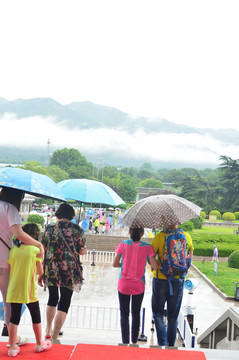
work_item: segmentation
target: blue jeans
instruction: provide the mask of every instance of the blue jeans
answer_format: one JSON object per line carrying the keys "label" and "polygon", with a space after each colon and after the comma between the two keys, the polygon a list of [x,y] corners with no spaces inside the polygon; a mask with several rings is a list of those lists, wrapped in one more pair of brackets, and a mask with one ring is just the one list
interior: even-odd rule
{"label": "blue jeans", "polygon": [[[183,287],[184,281],[181,279],[172,279],[173,295],[170,295],[169,291],[169,287],[168,280],[160,279],[153,278],[152,291],[152,307],[153,317],[156,329],[158,345],[163,346],[174,346],[176,338],[177,328],[177,320],[181,305],[182,301],[183,293]],[[167,301],[167,330],[163,320],[164,314],[164,306]]]}
{"label": "blue jeans", "polygon": [[129,344],[129,310],[130,300],[132,297],[131,311],[132,315],[132,319],[131,338],[133,343],[136,343],[138,339],[139,334],[140,320],[140,311],[142,302],[144,295],[144,293],[143,293],[136,295],[125,295],[119,292],[118,292],[120,307],[120,318],[121,326],[122,342],[126,344]]}

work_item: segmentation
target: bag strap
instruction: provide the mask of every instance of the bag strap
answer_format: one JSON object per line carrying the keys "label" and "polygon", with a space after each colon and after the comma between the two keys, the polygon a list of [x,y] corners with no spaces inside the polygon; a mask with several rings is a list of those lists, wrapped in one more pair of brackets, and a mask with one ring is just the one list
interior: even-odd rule
{"label": "bag strap", "polygon": [[72,255],[76,263],[77,267],[78,267],[77,259],[75,255],[70,247],[70,246],[66,240],[64,235],[58,224],[56,226],[61,235],[64,242],[68,249]]}
{"label": "bag strap", "polygon": [[9,250],[10,252],[11,248],[0,236],[0,241],[2,241],[2,242]]}
{"label": "bag strap", "polygon": [[72,255],[74,260],[75,260],[76,267],[79,273],[81,283],[84,280],[82,274],[82,267],[78,264],[78,260],[70,247],[70,246],[66,240],[64,235],[58,224],[56,224],[56,226],[65,244]]}

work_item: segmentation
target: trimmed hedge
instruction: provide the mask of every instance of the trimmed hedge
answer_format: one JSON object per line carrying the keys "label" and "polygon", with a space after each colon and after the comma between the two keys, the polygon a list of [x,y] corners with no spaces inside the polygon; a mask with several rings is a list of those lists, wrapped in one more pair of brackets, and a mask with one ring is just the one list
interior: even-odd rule
{"label": "trimmed hedge", "polygon": [[181,225],[180,224],[180,228],[184,231],[185,231],[189,232],[193,230],[194,228],[193,222],[189,221],[187,221]]}
{"label": "trimmed hedge", "polygon": [[43,216],[38,214],[30,214],[27,219],[28,224],[29,223],[33,223],[40,224],[42,226],[44,226],[45,220]]}
{"label": "trimmed hedge", "polygon": [[236,268],[239,269],[239,250],[234,251],[229,257],[228,260],[228,266],[232,268]]}
{"label": "trimmed hedge", "polygon": [[234,214],[230,212],[226,212],[222,215],[222,219],[226,221],[235,221],[236,218]]}
{"label": "trimmed hedge", "polygon": [[239,221],[239,212],[235,212],[234,214],[237,221],[238,219]]}
{"label": "trimmed hedge", "polygon": [[219,257],[228,257],[232,253],[239,248],[239,235],[229,234],[221,234],[199,233],[190,233],[193,241],[194,249],[194,254],[200,256],[213,256],[213,244],[217,245]]}

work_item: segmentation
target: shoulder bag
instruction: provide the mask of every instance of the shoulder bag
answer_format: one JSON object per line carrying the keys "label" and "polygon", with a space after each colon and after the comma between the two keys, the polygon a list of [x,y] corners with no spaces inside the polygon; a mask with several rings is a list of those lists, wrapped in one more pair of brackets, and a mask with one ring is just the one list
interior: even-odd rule
{"label": "shoulder bag", "polygon": [[4,242],[4,244],[9,250],[10,252],[11,248],[0,236],[0,242],[1,240],[3,244]]}
{"label": "shoulder bag", "polygon": [[64,235],[62,231],[59,227],[58,224],[56,226],[65,244],[72,255],[74,260],[75,260],[75,262],[77,270],[78,270],[80,283],[83,283],[84,277],[83,279],[82,273],[82,269],[83,271],[81,264],[79,264],[78,259],[79,254],[77,257],[76,254],[77,252],[74,253],[70,247],[70,246],[66,240]]}

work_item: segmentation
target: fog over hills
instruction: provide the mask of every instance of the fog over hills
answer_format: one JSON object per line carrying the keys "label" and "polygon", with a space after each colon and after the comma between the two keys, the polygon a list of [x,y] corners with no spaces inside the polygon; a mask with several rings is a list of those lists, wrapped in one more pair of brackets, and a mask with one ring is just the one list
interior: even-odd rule
{"label": "fog over hills", "polygon": [[52,99],[45,98],[21,99],[10,101],[0,97],[0,115],[1,135],[0,152],[0,162],[8,161],[22,162],[26,160],[37,160],[44,163],[47,158],[47,142],[50,138],[50,149],[51,153],[57,149],[75,147],[90,161],[97,163],[100,157],[105,166],[140,166],[145,162],[149,162],[156,168],[180,168],[185,167],[204,168],[208,167],[215,168],[219,165],[219,155],[225,155],[234,158],[238,158],[239,150],[239,131],[230,128],[218,130],[208,128],[204,129],[192,127],[181,124],[176,124],[164,119],[159,118],[133,117],[117,109],[88,102],[75,102],[65,105],[59,103]]}

